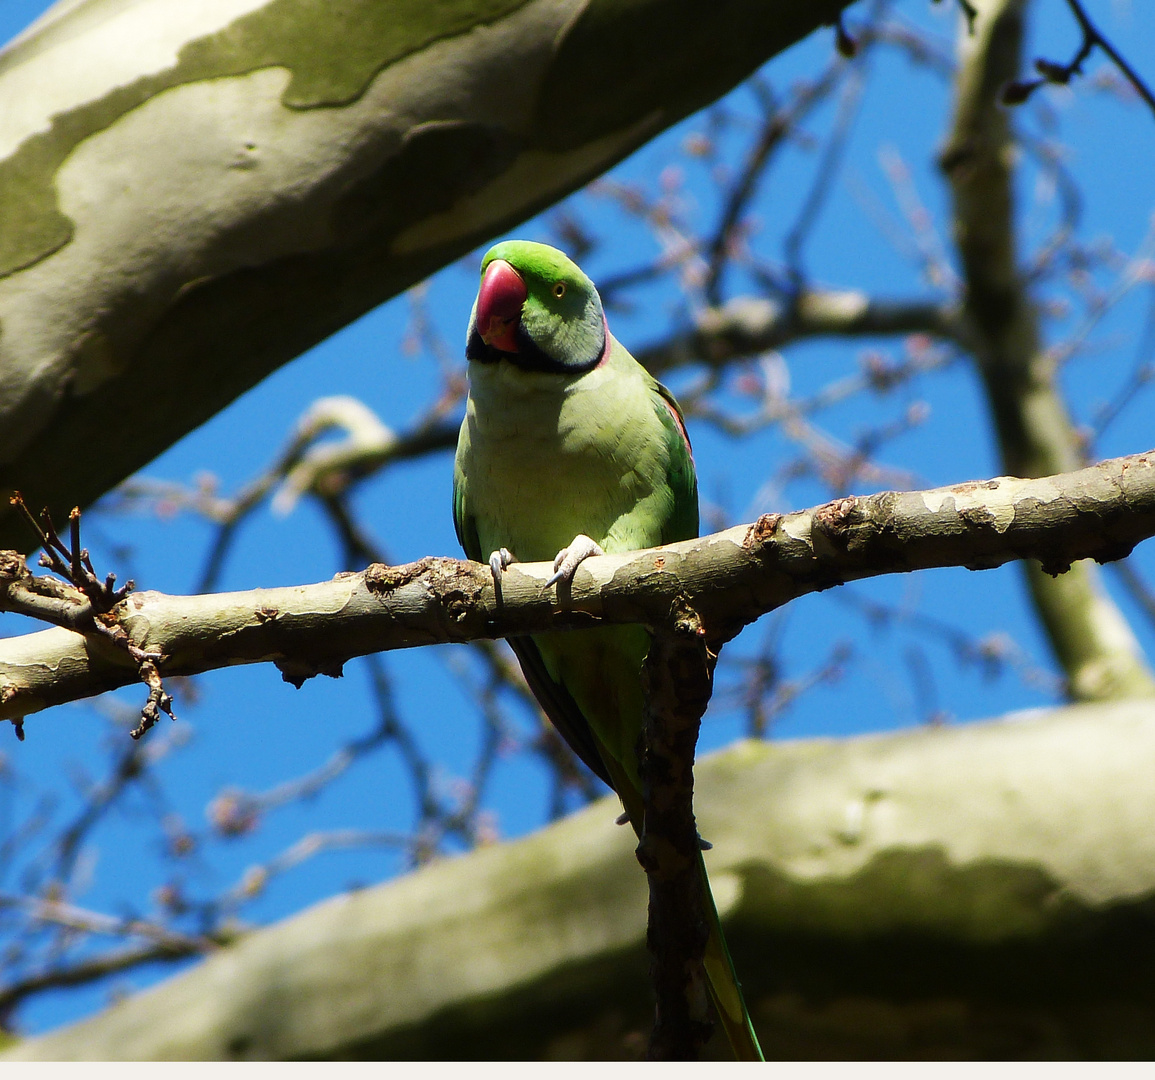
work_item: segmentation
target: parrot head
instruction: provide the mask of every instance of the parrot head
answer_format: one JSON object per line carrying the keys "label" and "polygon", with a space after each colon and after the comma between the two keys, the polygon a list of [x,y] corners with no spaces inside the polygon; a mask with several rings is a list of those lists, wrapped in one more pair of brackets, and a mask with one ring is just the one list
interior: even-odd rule
{"label": "parrot head", "polygon": [[469,323],[466,356],[471,361],[486,363],[506,361],[523,370],[578,375],[595,367],[607,353],[609,338],[600,297],[590,279],[561,251],[536,242],[504,241],[490,249],[482,260],[480,285]]}

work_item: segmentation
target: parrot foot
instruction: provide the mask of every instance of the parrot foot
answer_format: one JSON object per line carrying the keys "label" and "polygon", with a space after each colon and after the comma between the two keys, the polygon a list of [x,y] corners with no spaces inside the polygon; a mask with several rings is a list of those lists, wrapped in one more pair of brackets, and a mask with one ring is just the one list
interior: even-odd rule
{"label": "parrot foot", "polygon": [[507,549],[503,547],[491,553],[488,562],[493,577],[495,590],[500,599],[503,571],[516,561],[515,556]]}
{"label": "parrot foot", "polygon": [[554,574],[546,583],[547,588],[563,580],[571,584],[579,564],[589,557],[604,555],[605,552],[602,547],[589,537],[583,534],[578,534],[568,547],[559,551],[554,561]]}

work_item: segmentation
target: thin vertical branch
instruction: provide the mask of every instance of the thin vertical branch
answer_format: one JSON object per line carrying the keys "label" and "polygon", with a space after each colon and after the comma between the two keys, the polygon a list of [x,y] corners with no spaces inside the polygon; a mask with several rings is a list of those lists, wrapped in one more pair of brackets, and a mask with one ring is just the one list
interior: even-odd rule
{"label": "thin vertical branch", "polygon": [[655,1022],[647,1054],[652,1060],[696,1060],[713,1031],[703,959],[709,933],[703,884],[699,868],[699,840],[693,812],[693,763],[701,719],[710,698],[715,657],[706,647],[703,629],[694,614],[680,616],[674,628],[657,632],[642,672],[647,708],[641,771],[644,803],[644,825],[637,851],[639,861],[648,874],[650,895],[647,942],[652,958],[651,972],[657,1000]]}

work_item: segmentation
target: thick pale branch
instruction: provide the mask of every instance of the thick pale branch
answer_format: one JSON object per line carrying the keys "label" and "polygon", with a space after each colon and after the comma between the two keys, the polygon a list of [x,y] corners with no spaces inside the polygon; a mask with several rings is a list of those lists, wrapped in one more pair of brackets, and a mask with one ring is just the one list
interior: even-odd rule
{"label": "thick pale branch", "polygon": [[[999,478],[926,491],[843,498],[810,510],[764,517],[756,523],[659,549],[593,558],[583,563],[567,596],[545,588],[553,564],[515,564],[504,574],[501,604],[496,599],[488,566],[438,557],[395,568],[378,565],[319,584],[199,596],[170,596],[153,592],[132,593],[117,608],[118,621],[135,647],[161,654],[160,669],[166,675],[188,674],[241,663],[275,662],[286,680],[299,683],[316,674],[338,675],[345,659],[376,651],[611,623],[665,624],[687,602],[699,614],[712,642],[723,642],[758,617],[799,596],[855,579],[935,567],[990,568],[1016,559],[1037,558],[1047,573],[1061,573],[1079,559],[1117,560],[1155,532],[1155,456],[1154,452],[1110,460],[1073,473],[1033,480]],[[134,682],[139,676],[127,656],[104,639],[57,628],[0,641],[0,718],[14,718]],[[0,610],[11,606],[0,589]]]}
{"label": "thick pale branch", "polygon": [[[1076,706],[1001,722],[943,726],[850,739],[740,744],[697,765],[695,801],[716,899],[763,1047],[771,1059],[1146,1059],[1155,1054],[1155,1004],[1150,973],[1155,947],[1155,785],[1155,709],[1149,701]],[[92,1018],[14,1047],[4,1056],[46,1059],[562,1059],[640,1056],[652,1013],[643,940],[645,885],[632,853],[633,836],[612,824],[619,804],[609,798],[535,835],[447,859],[375,888],[356,889],[239,940],[185,973],[114,1005]],[[706,1052],[730,1056],[720,1033]]]}
{"label": "thick pale branch", "polygon": [[[36,506],[86,505],[282,364],[366,311],[595,177],[671,124],[727,92],[773,55],[835,17],[850,0],[730,0],[705,6],[695,0],[483,0],[473,2],[237,0],[175,5],[169,0],[68,0],[0,56],[0,490],[22,489]],[[20,543],[14,517],[0,505],[0,547]],[[145,410],[126,438],[116,428],[137,405]]]}

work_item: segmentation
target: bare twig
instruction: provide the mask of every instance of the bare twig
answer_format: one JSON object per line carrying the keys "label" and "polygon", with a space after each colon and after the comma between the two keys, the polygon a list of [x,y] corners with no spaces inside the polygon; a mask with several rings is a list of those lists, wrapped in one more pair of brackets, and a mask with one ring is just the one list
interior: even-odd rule
{"label": "bare twig", "polygon": [[[967,23],[967,29],[969,34],[973,35],[975,30],[975,21],[978,15],[978,11],[969,0],[957,0],[957,4]],[[940,0],[931,0],[937,4]]]}
{"label": "bare twig", "polygon": [[1117,575],[1135,601],[1140,607],[1151,623],[1155,627],[1155,591],[1142,577],[1130,559],[1119,561],[1112,566]]}
{"label": "bare twig", "polygon": [[[375,418],[362,403],[348,398],[321,399],[298,420],[298,429],[272,465],[230,499],[200,487],[189,489],[176,484],[137,479],[126,482],[103,505],[116,512],[131,509],[142,503],[151,508],[161,506],[194,512],[219,526],[197,590],[210,591],[218,581],[226,559],[243,523],[272,497],[280,513],[288,512],[303,493],[311,493],[323,500],[340,498],[354,483],[373,475],[390,464],[449,450],[456,446],[458,423],[444,415],[458,405],[460,387],[439,400],[409,431],[396,435]],[[318,438],[335,430],[341,431],[346,437],[340,442],[317,445]],[[336,504],[330,504],[329,513],[340,512]]]}
{"label": "bare twig", "polygon": [[1082,37],[1075,54],[1069,62],[1061,63],[1042,58],[1035,59],[1035,67],[1041,78],[1030,80],[1015,80],[1008,83],[1003,90],[1002,99],[1006,104],[1015,105],[1025,102],[1036,89],[1046,83],[1067,85],[1074,76],[1082,74],[1084,63],[1097,46],[1106,54],[1151,110],[1155,114],[1155,95],[1143,79],[1093,23],[1080,0],[1067,0],[1067,4],[1079,25]]}
{"label": "bare twig", "polygon": [[[149,687],[149,696],[141,712],[141,724],[130,733],[137,740],[155,724],[161,711],[175,720],[171,695],[163,688],[159,665],[165,658],[163,652],[139,648],[125,630],[114,610],[136,587],[131,580],[119,589],[115,588],[116,574],[109,573],[102,582],[97,576],[87,550],[80,543],[80,509],[74,507],[70,514],[70,545],[65,545],[56,532],[47,508],[43,511],[39,523],[28,509],[20,493],[16,491],[9,501],[32,527],[43,550],[38,562],[65,580],[79,595],[71,594],[44,579],[33,579],[22,560],[15,552],[6,552],[0,559],[0,585],[4,586],[4,596],[0,597],[0,609],[16,610],[80,633],[100,636],[128,655],[137,666],[139,676]],[[17,725],[17,737],[22,738],[22,727]]]}
{"label": "bare twig", "polygon": [[920,333],[955,342],[967,341],[967,334],[956,303],[931,299],[893,300],[875,298],[855,290],[831,290],[805,289],[784,306],[764,297],[748,296],[734,298],[722,307],[705,309],[691,329],[637,351],[637,360],[652,371],[660,372],[690,364],[701,364],[718,369],[740,359],[779,349],[793,341],[822,336],[877,336]]}
{"label": "bare twig", "polygon": [[115,758],[108,778],[85,792],[85,805],[71,822],[61,832],[55,844],[52,858],[53,872],[59,877],[65,879],[70,875],[82,842],[101,818],[130,787],[146,777],[151,766],[172,749],[173,739],[158,740],[154,738],[143,742],[135,741],[125,745],[119,738],[115,743]]}
{"label": "bare twig", "polygon": [[1134,401],[1141,390],[1155,382],[1155,290],[1149,299],[1144,331],[1130,375],[1113,400],[1097,411],[1093,418],[1093,438],[1097,441],[1130,403]]}
{"label": "bare twig", "polygon": [[[842,90],[836,120],[816,169],[812,184],[798,216],[784,239],[783,245],[788,275],[796,288],[801,288],[805,277],[802,256],[802,249],[806,239],[813,228],[833,186],[861,99],[866,79],[866,65],[856,65]],[[840,20],[837,27],[841,35],[845,33]],[[854,50],[842,54],[851,58],[854,54]]]}
{"label": "bare twig", "polygon": [[746,736],[758,739],[766,738],[774,721],[799,700],[802,695],[817,686],[840,679],[854,651],[848,642],[836,642],[828,656],[820,665],[796,677],[784,678],[781,659],[770,642],[756,656],[732,658],[723,661],[722,668],[736,668],[743,674],[738,685],[715,692],[713,700],[722,705],[729,701],[738,703],[746,714]]}
{"label": "bare twig", "polygon": [[1061,699],[1066,691],[1066,681],[1033,662],[1027,654],[1004,634],[993,633],[977,637],[940,618],[899,608],[870,598],[852,589],[845,589],[831,595],[839,602],[855,610],[876,627],[906,626],[918,640],[936,639],[951,650],[960,664],[977,667],[985,678],[997,677],[1006,666],[1017,674],[1023,685],[1031,687],[1054,699]]}
{"label": "bare twig", "polygon": [[190,947],[203,952],[216,944],[209,939],[188,937],[150,920],[118,918],[55,900],[0,894],[0,908],[17,908],[31,919],[89,933],[125,937],[141,937],[167,945]]}
{"label": "bare twig", "polygon": [[42,550],[39,563],[58,575],[85,596],[93,619],[106,614],[133,590],[134,584],[131,580],[119,589],[115,589],[116,574],[109,574],[103,582],[97,578],[87,551],[80,546],[80,510],[75,507],[70,514],[70,527],[71,547],[65,545],[57,534],[47,509],[43,510],[39,523],[28,509],[20,493],[16,492],[8,499],[31,527]]}
{"label": "bare twig", "polygon": [[[982,22],[973,42],[969,42],[956,90],[953,124],[939,162],[951,185],[957,246],[965,282],[965,310],[975,334],[974,356],[984,384],[1005,472],[1019,476],[1038,476],[1069,471],[1085,460],[1084,448],[1057,383],[1054,356],[1042,347],[1038,310],[1019,266],[1015,221],[1013,135],[1007,113],[998,102],[999,89],[1019,67],[1023,35],[1023,5],[1012,0],[993,0],[984,6]],[[1094,567],[1083,563],[1057,581],[1028,565],[1024,569],[1034,605],[1075,699],[1086,700],[1155,694],[1155,680],[1120,612],[1102,588]]]}
{"label": "bare twig", "polygon": [[47,990],[87,985],[113,975],[140,968],[148,964],[172,962],[203,954],[207,951],[191,940],[186,942],[157,941],[110,951],[93,957],[55,965],[0,986],[0,1024],[25,999]]}
{"label": "bare twig", "polygon": [[404,850],[412,842],[407,833],[392,830],[378,831],[351,829],[313,832],[303,836],[269,861],[251,866],[245,870],[240,879],[212,906],[227,913],[263,893],[272,879],[296,867],[319,854],[331,851],[379,847]]}
{"label": "bare twig", "polygon": [[772,107],[767,109],[760,136],[750,151],[737,182],[731,187],[713,237],[704,247],[709,268],[704,289],[707,301],[716,307],[721,301],[720,288],[723,274],[733,251],[742,217],[755,194],[774,153],[807,114],[829,95],[847,71],[847,62],[840,56],[823,73],[793,96],[788,106],[782,109]]}

